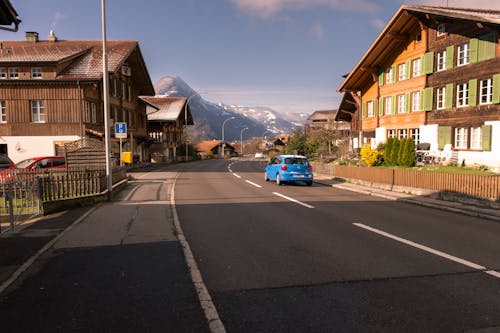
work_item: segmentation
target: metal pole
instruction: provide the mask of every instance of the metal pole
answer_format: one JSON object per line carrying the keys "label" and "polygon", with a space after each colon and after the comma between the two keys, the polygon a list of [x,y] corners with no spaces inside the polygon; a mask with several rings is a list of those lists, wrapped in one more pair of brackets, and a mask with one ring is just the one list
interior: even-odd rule
{"label": "metal pole", "polygon": [[108,65],[107,53],[106,40],[106,21],[105,0],[101,0],[102,8],[102,26],[103,60],[103,90],[104,112],[105,141],[105,152],[107,187],[107,200],[111,202],[112,194],[112,173],[110,165],[110,140],[109,117],[109,88]]}
{"label": "metal pole", "polygon": [[231,117],[223,121],[222,126],[222,134],[221,132],[222,140],[222,157],[224,157],[225,149],[225,145],[224,130],[224,126],[226,122],[230,120],[235,118],[236,117]]}
{"label": "metal pole", "polygon": [[243,131],[249,129],[247,128],[243,128],[240,133],[241,150],[241,154],[242,156],[244,155],[243,148],[243,136],[242,138]]}
{"label": "metal pole", "polygon": [[185,105],[185,122],[184,126],[185,130],[184,137],[185,135],[185,160],[187,163],[188,159],[188,147],[187,134],[188,116],[187,112],[188,104],[191,98],[197,95],[199,95],[199,93],[195,93],[188,98]]}

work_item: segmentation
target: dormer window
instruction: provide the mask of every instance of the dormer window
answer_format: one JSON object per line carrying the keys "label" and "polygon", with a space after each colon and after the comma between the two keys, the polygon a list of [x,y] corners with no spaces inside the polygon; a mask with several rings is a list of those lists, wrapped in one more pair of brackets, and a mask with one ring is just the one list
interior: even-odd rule
{"label": "dormer window", "polygon": [[17,67],[12,67],[8,69],[9,74],[9,78],[12,79],[18,79],[19,77],[19,72]]}
{"label": "dormer window", "polygon": [[32,68],[31,71],[31,77],[34,79],[41,79],[42,77],[42,72],[41,68]]}
{"label": "dormer window", "polygon": [[444,24],[439,24],[437,27],[437,37],[441,37],[445,35],[446,35],[446,25]]}

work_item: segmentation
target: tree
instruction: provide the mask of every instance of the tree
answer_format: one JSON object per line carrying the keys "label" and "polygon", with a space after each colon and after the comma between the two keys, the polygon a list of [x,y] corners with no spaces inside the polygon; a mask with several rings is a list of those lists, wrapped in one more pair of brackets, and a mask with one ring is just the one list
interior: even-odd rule
{"label": "tree", "polygon": [[296,154],[305,155],[306,153],[306,144],[307,140],[305,135],[301,128],[297,127],[294,131],[292,135],[291,135],[287,146],[285,150],[286,153],[291,154],[298,153]]}

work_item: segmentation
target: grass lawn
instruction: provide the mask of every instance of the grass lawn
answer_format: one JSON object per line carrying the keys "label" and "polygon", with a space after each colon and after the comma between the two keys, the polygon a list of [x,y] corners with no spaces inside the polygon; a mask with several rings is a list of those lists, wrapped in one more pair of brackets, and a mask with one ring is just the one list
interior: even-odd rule
{"label": "grass lawn", "polygon": [[494,175],[495,173],[491,171],[487,171],[476,168],[465,167],[453,166],[435,165],[426,166],[416,167],[412,168],[412,169],[424,171],[428,171],[445,173],[458,174],[462,174],[483,175]]}

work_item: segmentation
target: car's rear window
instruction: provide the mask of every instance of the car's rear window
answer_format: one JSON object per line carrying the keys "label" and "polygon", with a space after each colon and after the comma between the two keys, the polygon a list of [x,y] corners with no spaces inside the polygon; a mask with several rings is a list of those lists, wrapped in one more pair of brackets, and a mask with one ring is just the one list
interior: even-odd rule
{"label": "car's rear window", "polygon": [[285,164],[295,164],[304,165],[308,165],[308,160],[304,158],[285,158]]}

